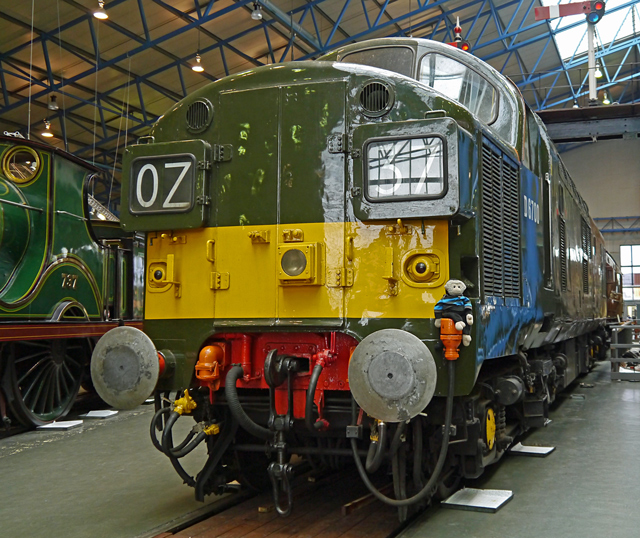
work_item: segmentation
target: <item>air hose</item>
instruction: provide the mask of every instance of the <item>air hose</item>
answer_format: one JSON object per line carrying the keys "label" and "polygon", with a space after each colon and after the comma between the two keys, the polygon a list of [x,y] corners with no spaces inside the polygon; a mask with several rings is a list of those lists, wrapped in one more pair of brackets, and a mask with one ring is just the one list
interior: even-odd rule
{"label": "air hose", "polygon": [[442,444],[439,456],[435,467],[426,485],[415,495],[407,499],[398,500],[390,498],[380,493],[371,482],[361,461],[357,451],[357,446],[355,437],[350,439],[355,462],[358,472],[362,480],[374,497],[383,502],[391,506],[400,507],[408,506],[416,503],[424,499],[429,495],[436,484],[445,462],[448,449],[450,434],[450,430],[452,419],[455,381],[455,361],[452,360],[448,361],[449,388],[446,403],[445,420]]}
{"label": "air hose", "polygon": [[398,424],[391,443],[390,450],[390,456],[394,456],[397,452],[401,445],[402,441],[402,437],[406,428],[407,422],[403,421]]}
{"label": "air hose", "polygon": [[[196,482],[194,478],[189,475],[180,464],[177,457],[172,454],[173,449],[174,450],[171,430],[180,415],[174,411],[170,411],[169,417],[166,421],[162,437],[161,451],[168,456],[174,468],[185,483],[191,487],[195,487]],[[154,415],[151,428],[153,433],[152,440],[156,439],[153,430],[155,423],[160,416],[167,411],[164,409],[171,410],[167,407],[160,410]],[[153,445],[157,447],[157,440],[155,440]],[[184,444],[183,442],[180,446]]]}
{"label": "air hose", "polygon": [[[197,434],[193,431],[189,432],[185,439],[177,446],[173,447],[173,440],[171,439],[169,443],[172,447],[168,454],[160,441],[158,441],[155,431],[161,429],[158,424],[162,416],[167,413],[171,413],[171,407],[163,407],[155,413],[150,425],[150,436],[153,444],[156,449],[168,456],[172,456],[178,458],[184,457],[197,447],[206,437],[206,433],[202,432]],[[163,436],[163,443],[164,441],[164,434]],[[166,425],[164,430],[166,431]]]}
{"label": "air hose", "polygon": [[172,412],[170,407],[162,407],[155,413],[150,425],[150,436],[153,444],[156,449],[164,453],[164,451],[161,444],[158,440],[156,434],[156,430],[162,431],[162,427],[158,424],[163,414]]}
{"label": "air hose", "polygon": [[384,457],[387,433],[387,424],[380,421],[378,424],[378,439],[371,441],[367,455],[365,466],[367,473],[373,473],[377,471],[382,463]]}
{"label": "air hose", "polygon": [[178,419],[181,415],[174,411],[172,411],[166,421],[165,426],[162,437],[162,449],[164,453],[168,455],[172,454],[173,446],[172,429],[174,425]]}
{"label": "air hose", "polygon": [[273,435],[270,430],[259,425],[252,420],[246,413],[242,407],[238,398],[236,386],[237,380],[243,376],[244,372],[240,365],[234,365],[229,371],[225,380],[225,394],[230,411],[240,426],[253,436],[263,439],[268,440],[272,439]]}
{"label": "air hose", "polygon": [[[170,451],[170,456],[177,458],[181,458],[185,456],[191,452],[206,438],[207,434],[203,431],[200,432],[196,435],[193,431],[188,434],[186,438],[181,444],[176,447],[173,447]],[[195,439],[191,440],[194,436],[195,436]]]}
{"label": "air hose", "polygon": [[305,423],[308,429],[313,432],[321,429],[325,424],[321,421],[313,422],[313,415],[314,397],[318,381],[324,367],[318,362],[314,367],[309,383],[307,392],[305,416]]}

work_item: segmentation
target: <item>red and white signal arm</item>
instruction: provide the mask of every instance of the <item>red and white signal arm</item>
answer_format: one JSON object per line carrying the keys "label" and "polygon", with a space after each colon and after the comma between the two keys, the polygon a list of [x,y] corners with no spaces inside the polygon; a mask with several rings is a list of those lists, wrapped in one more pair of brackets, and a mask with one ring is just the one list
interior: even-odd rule
{"label": "red and white signal arm", "polygon": [[602,18],[605,8],[605,2],[601,0],[589,1],[555,5],[535,8],[535,20],[538,21],[579,14],[586,14],[588,22],[595,24]]}

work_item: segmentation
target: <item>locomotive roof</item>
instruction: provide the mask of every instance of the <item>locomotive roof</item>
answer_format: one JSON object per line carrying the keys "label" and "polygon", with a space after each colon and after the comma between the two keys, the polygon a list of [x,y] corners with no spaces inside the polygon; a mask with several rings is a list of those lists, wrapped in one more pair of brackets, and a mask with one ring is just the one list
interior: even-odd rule
{"label": "locomotive roof", "polygon": [[[515,128],[518,124],[513,122],[513,116],[517,115],[524,119],[525,104],[518,89],[509,79],[475,56],[450,45],[422,38],[380,38],[347,45],[317,59],[321,61],[350,62],[350,55],[358,52],[375,51],[371,56],[375,56],[376,49],[382,50],[391,48],[408,49],[412,51],[411,67],[408,61],[403,62],[394,58],[389,66],[384,68],[394,72],[402,71],[406,75],[410,76],[413,80],[420,81],[423,59],[434,53],[451,59],[476,73],[489,83],[500,97],[498,99],[500,103],[492,120],[478,117],[477,111],[472,111],[482,123],[488,126],[503,140],[508,144],[516,147],[518,135]],[[355,63],[366,64],[371,60],[367,54],[362,60],[355,59]]]}
{"label": "locomotive roof", "polygon": [[88,169],[93,172],[98,173],[102,171],[97,167],[85,160],[54,146],[37,141],[14,136],[0,135],[0,143],[6,143],[16,145],[23,145],[39,149],[43,151],[53,152]]}

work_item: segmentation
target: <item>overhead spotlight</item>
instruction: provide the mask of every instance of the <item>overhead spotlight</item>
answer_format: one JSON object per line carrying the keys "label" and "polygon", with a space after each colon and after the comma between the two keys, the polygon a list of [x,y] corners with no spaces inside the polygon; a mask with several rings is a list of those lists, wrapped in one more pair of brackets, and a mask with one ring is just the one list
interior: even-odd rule
{"label": "overhead spotlight", "polygon": [[197,63],[192,66],[192,70],[196,72],[203,72],[204,68],[201,63],[201,57],[199,53],[196,56],[196,62]]}
{"label": "overhead spotlight", "polygon": [[51,132],[50,127],[51,125],[49,121],[45,119],[44,122],[45,126],[45,130],[41,133],[41,136],[48,138],[52,137],[55,135]]}
{"label": "overhead spotlight", "polygon": [[49,99],[48,108],[49,110],[56,111],[60,108],[59,107],[57,103],[57,98],[56,96],[52,94]]}
{"label": "overhead spotlight", "polygon": [[610,94],[608,90],[604,90],[603,103],[604,105],[608,105],[611,104],[611,98]]}
{"label": "overhead spotlight", "polygon": [[253,6],[253,10],[251,16],[252,19],[256,21],[262,20],[263,16],[262,11],[262,7],[258,2],[254,2]]}
{"label": "overhead spotlight", "polygon": [[579,108],[580,108],[578,103],[577,99],[575,99],[573,100],[573,104],[572,108],[576,109]]}
{"label": "overhead spotlight", "polygon": [[104,8],[104,0],[98,0],[98,5],[100,6],[93,11],[93,16],[98,19],[100,20],[104,20],[108,19],[108,15],[105,9]]}
{"label": "overhead spotlight", "polygon": [[598,59],[596,62],[595,77],[596,79],[600,79],[603,77],[603,73],[601,69],[600,61]]}

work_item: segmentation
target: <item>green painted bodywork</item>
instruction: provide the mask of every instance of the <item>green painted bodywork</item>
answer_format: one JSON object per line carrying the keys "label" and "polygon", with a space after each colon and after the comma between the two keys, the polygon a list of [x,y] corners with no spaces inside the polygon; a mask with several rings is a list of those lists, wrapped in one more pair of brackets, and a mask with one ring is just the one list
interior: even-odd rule
{"label": "green painted bodywork", "polygon": [[[186,108],[197,100],[206,99],[213,104],[213,122],[198,137],[211,145],[231,145],[232,159],[214,164],[208,187],[212,205],[208,206],[203,226],[227,226],[306,222],[343,222],[348,210],[345,204],[345,153],[331,153],[328,149],[329,137],[347,135],[353,127],[373,121],[361,113],[356,97],[360,86],[371,78],[370,74],[342,70],[327,62],[296,62],[259,68],[244,74],[228,77],[195,92],[167,112],[153,129],[154,144],[129,147],[130,158],[139,155],[158,155],[153,146],[195,138],[185,123]],[[373,123],[400,122],[410,119],[422,119],[426,113],[448,107],[462,126],[473,124],[473,118],[465,109],[437,95],[420,92],[414,85],[396,84],[396,104],[388,115]],[[178,229],[191,227],[189,216],[176,216],[162,226],[161,218],[150,215],[142,217],[123,211],[120,219],[125,229]],[[132,188],[125,159],[124,191],[130,192]]]}
{"label": "green painted bodywork", "polygon": [[[3,255],[0,259],[0,287],[4,289],[13,274],[16,267],[22,260],[26,252],[31,228],[30,224],[31,216],[30,210],[13,205],[3,204],[0,206],[1,224],[1,239],[3,247]],[[1,197],[15,203],[23,204],[24,200],[18,188],[8,181],[1,181],[0,186]]]}
{"label": "green painted bodywork", "polygon": [[[97,171],[78,160],[47,146],[5,138],[0,141],[0,163],[4,160],[5,155],[18,145],[28,147],[38,153],[40,168],[35,178],[25,183],[15,183],[0,170],[0,213],[2,225],[0,248],[0,321],[19,320],[24,322],[58,320],[61,315],[67,320],[87,319],[94,321],[105,321],[105,312],[113,295],[113,279],[109,280],[110,250],[97,241],[89,222],[85,202],[86,180]],[[103,238],[118,242],[126,236],[121,229],[113,224],[103,224]],[[141,274],[137,280],[137,290],[128,284],[124,289],[136,293],[140,302],[143,286]],[[20,203],[22,208],[6,202]],[[143,252],[137,252],[137,256],[142,258]],[[141,304],[137,311],[141,315]]]}

